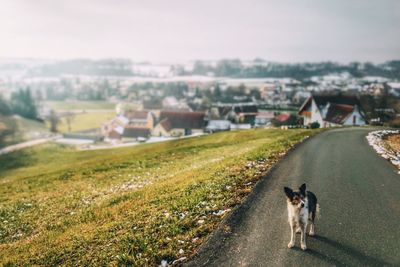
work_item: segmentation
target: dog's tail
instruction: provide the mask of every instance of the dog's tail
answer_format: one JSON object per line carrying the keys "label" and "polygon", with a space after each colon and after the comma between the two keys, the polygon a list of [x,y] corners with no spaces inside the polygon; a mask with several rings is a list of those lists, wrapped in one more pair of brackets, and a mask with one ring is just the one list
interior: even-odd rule
{"label": "dog's tail", "polygon": [[321,217],[320,205],[317,203],[316,206],[316,218],[319,220]]}

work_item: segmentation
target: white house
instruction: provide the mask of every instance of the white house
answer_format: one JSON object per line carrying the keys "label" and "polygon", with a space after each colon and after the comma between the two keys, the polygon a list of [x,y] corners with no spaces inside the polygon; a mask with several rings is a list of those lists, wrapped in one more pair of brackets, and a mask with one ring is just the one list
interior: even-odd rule
{"label": "white house", "polygon": [[356,125],[361,126],[366,124],[362,108],[358,98],[354,96],[345,96],[340,94],[338,95],[313,95],[306,100],[299,110],[299,115],[303,117],[303,121],[304,125],[308,125],[313,122],[318,122],[321,127],[327,127],[345,125]]}

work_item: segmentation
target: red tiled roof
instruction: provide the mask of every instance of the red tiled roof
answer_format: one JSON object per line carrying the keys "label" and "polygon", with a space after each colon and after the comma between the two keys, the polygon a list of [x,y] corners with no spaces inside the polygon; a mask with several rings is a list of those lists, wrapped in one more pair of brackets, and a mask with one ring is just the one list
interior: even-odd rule
{"label": "red tiled roof", "polygon": [[166,119],[163,119],[160,123],[161,126],[168,132],[172,129],[172,125],[169,119],[168,118],[164,118]]}
{"label": "red tiled roof", "polygon": [[290,114],[288,113],[283,113],[279,114],[279,115],[275,117],[275,119],[281,122],[285,122],[286,121],[290,118]]}
{"label": "red tiled roof", "polygon": [[324,120],[332,123],[339,124],[343,124],[349,115],[353,112],[354,108],[355,107],[351,105],[339,104],[330,104],[326,116]]}

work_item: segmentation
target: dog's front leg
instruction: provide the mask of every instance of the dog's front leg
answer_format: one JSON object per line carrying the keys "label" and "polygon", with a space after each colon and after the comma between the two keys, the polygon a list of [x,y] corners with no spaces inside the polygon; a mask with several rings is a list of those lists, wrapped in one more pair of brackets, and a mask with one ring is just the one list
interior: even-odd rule
{"label": "dog's front leg", "polygon": [[301,248],[302,250],[306,250],[307,249],[306,242],[306,238],[307,224],[303,224],[300,226],[301,234]]}
{"label": "dog's front leg", "polygon": [[288,245],[288,248],[293,248],[295,244],[295,236],[296,224],[295,226],[294,222],[290,222],[291,234],[291,239]]}

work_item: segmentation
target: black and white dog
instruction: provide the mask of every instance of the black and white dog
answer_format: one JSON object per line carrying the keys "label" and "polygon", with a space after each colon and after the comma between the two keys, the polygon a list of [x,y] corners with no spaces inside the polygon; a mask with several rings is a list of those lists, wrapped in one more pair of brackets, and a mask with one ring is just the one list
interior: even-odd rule
{"label": "black and white dog", "polygon": [[288,187],[284,187],[284,191],[287,197],[288,218],[291,229],[291,239],[288,245],[289,249],[295,246],[295,233],[301,232],[301,250],[307,250],[306,241],[306,236],[308,220],[310,220],[310,228],[309,235],[311,236],[315,235],[315,218],[319,210],[319,206],[317,203],[317,199],[314,193],[306,190],[306,184],[302,184],[299,189],[299,191],[294,191]]}

